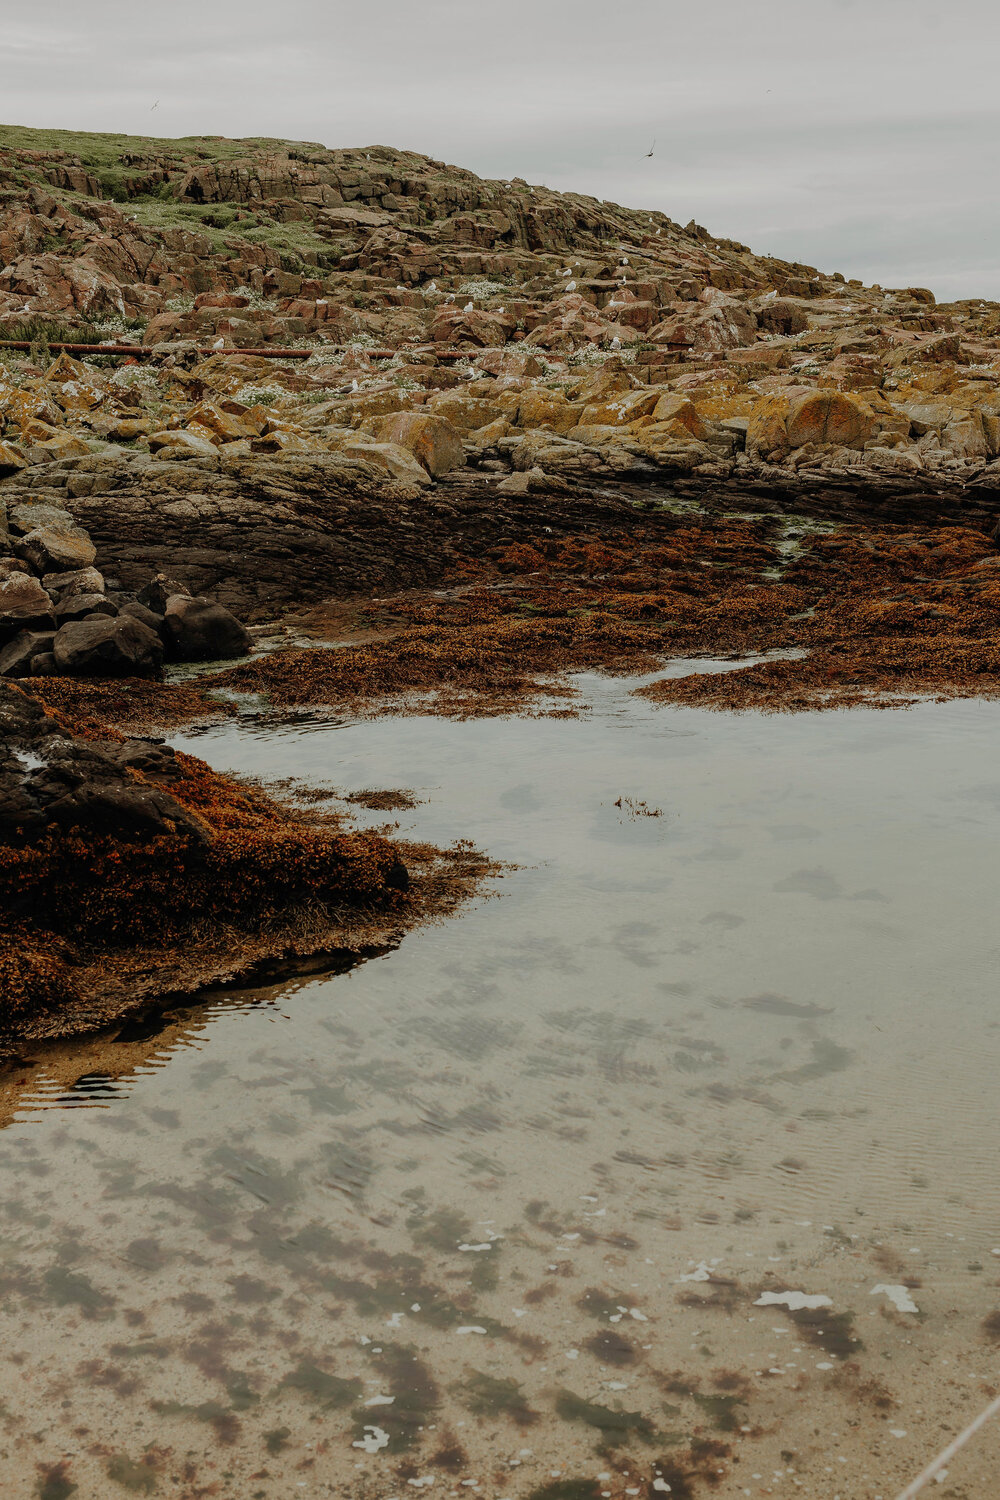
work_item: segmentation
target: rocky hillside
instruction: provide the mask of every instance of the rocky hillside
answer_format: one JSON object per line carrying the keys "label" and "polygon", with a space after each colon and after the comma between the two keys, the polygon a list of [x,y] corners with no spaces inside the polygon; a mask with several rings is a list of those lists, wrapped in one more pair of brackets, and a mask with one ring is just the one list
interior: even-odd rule
{"label": "rocky hillside", "polygon": [[[114,494],[128,491],[133,512],[183,527],[192,553],[219,489],[236,515],[265,458],[269,483],[292,510],[301,498],[270,471],[288,460],[333,466],[338,492],[384,486],[407,502],[459,481],[477,493],[551,496],[611,481],[763,497],[800,508],[804,497],[866,494],[943,515],[992,508],[1000,476],[1000,304],[938,304],[927,288],[883,289],[761,255],[692,223],[515,181],[490,181],[429,158],[384,147],[338,151],[307,143],[199,138],[175,141],[3,128],[0,140],[0,473],[11,496],[86,503],[88,525],[113,535]],[[192,465],[179,500],[169,496],[179,460]],[[60,343],[84,346],[55,357]]]}

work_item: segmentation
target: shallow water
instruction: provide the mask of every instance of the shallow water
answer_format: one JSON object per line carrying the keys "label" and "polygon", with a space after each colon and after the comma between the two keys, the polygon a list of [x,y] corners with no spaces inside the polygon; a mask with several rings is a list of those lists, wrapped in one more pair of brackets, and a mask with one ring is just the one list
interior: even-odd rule
{"label": "shallow water", "polygon": [[[845,1500],[891,1498],[995,1393],[1000,1345],[983,1322],[1000,1307],[996,1102],[1000,1023],[996,1000],[1000,704],[963,701],[908,710],[763,717],[657,707],[629,696],[630,684],[583,676],[584,718],[453,721],[434,718],[226,725],[178,743],[221,767],[358,788],[410,787],[422,802],[398,817],[401,833],[440,842],[466,837],[516,867],[459,917],[408,936],[397,951],[345,973],[212,997],[169,1018],[163,1032],[38,1051],[3,1080],[13,1121],[0,1135],[1,1493],[57,1500],[137,1493],[247,1497],[461,1495],[547,1497],[800,1494]],[[985,1430],[931,1493],[958,1498],[999,1495],[1000,1431]],[[798,1310],[788,1292],[830,1300]]]}

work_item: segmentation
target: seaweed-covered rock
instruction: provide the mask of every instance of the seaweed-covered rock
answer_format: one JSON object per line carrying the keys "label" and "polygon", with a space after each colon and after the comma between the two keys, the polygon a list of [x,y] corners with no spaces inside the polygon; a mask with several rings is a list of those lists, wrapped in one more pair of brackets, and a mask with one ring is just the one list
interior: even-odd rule
{"label": "seaweed-covered rock", "polygon": [[[201,842],[209,836],[204,822],[177,804],[166,792],[129,775],[129,744],[105,746],[75,737],[27,694],[9,685],[0,685],[0,844],[35,841],[51,830],[73,830],[91,836],[110,834],[120,839],[146,839],[158,833],[183,833]],[[158,749],[159,756],[172,754]]]}

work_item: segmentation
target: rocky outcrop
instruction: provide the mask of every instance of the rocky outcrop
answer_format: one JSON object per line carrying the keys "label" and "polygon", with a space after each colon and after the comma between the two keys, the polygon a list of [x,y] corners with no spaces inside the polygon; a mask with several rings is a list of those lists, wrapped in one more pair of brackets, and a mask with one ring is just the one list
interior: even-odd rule
{"label": "rocky outcrop", "polygon": [[[172,750],[142,741],[95,742],[76,737],[34,699],[12,685],[0,684],[0,844],[36,843],[53,832],[73,830],[84,839],[110,835],[125,841],[146,841],[159,834],[178,834],[203,842],[208,836],[207,825],[172,799],[165,787],[179,775]],[[161,786],[131,774],[131,768],[141,765]],[[7,908],[5,915],[19,915],[20,908],[29,909],[27,891],[23,901]]]}
{"label": "rocky outcrop", "polygon": [[[69,661],[43,639],[82,623],[125,666],[114,644],[137,633],[116,620],[153,571],[175,576],[184,589],[255,620],[326,595],[434,582],[456,562],[546,528],[588,527],[669,496],[871,519],[991,521],[1000,491],[1000,306],[976,301],[940,307],[926,288],[882,289],[764,255],[695,225],[514,181],[489,181],[406,151],[227,142],[214,159],[184,143],[134,142],[112,201],[61,201],[58,188],[92,181],[85,135],[77,157],[5,145],[0,131],[0,329],[73,331],[133,338],[148,360],[110,363],[30,352],[0,367],[0,498],[7,497],[17,534],[0,569],[0,651],[15,625],[27,632],[15,661]],[[49,575],[83,574],[98,548],[108,586],[49,589]],[[161,599],[155,622],[131,614],[173,653],[187,653]],[[217,233],[201,233],[204,205],[218,205]],[[124,212],[131,194],[144,197],[141,226]],[[173,198],[159,225],[152,190]],[[113,301],[119,322],[90,323]]]}
{"label": "rocky outcrop", "polygon": [[111,598],[103,574],[93,565],[98,553],[88,531],[61,505],[62,492],[52,484],[43,491],[50,499],[13,500],[8,512],[0,511],[11,555],[0,559],[0,678],[22,678],[57,674],[101,677],[158,676],[165,658],[177,661],[212,661],[241,655],[253,649],[251,638],[224,604],[192,596],[186,586],[161,576],[146,586],[148,604],[142,604],[116,580]]}

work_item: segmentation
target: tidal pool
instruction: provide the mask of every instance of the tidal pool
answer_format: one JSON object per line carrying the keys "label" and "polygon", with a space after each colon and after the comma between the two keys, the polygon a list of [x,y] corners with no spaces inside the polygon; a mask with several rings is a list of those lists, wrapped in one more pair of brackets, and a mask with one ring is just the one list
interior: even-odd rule
{"label": "tidal pool", "polygon": [[[582,676],[583,717],[453,721],[433,717],[229,724],[174,742],[223,768],[357,789],[409,788],[420,801],[405,813],[359,812],[359,822],[442,843],[466,837],[513,867],[458,917],[407,936],[397,950],[348,971],[208,996],[150,1026],[32,1052],[0,1078],[0,1470],[4,1497],[231,1496],[244,1500],[482,1495],[487,1500],[784,1495],[890,1500],[1000,1388],[1000,1230],[997,1153],[1000,704],[966,701],[888,712],[737,716],[653,706],[629,696],[633,683]],[[981,1433],[929,1492],[968,1499],[999,1494],[1000,1424]]]}

